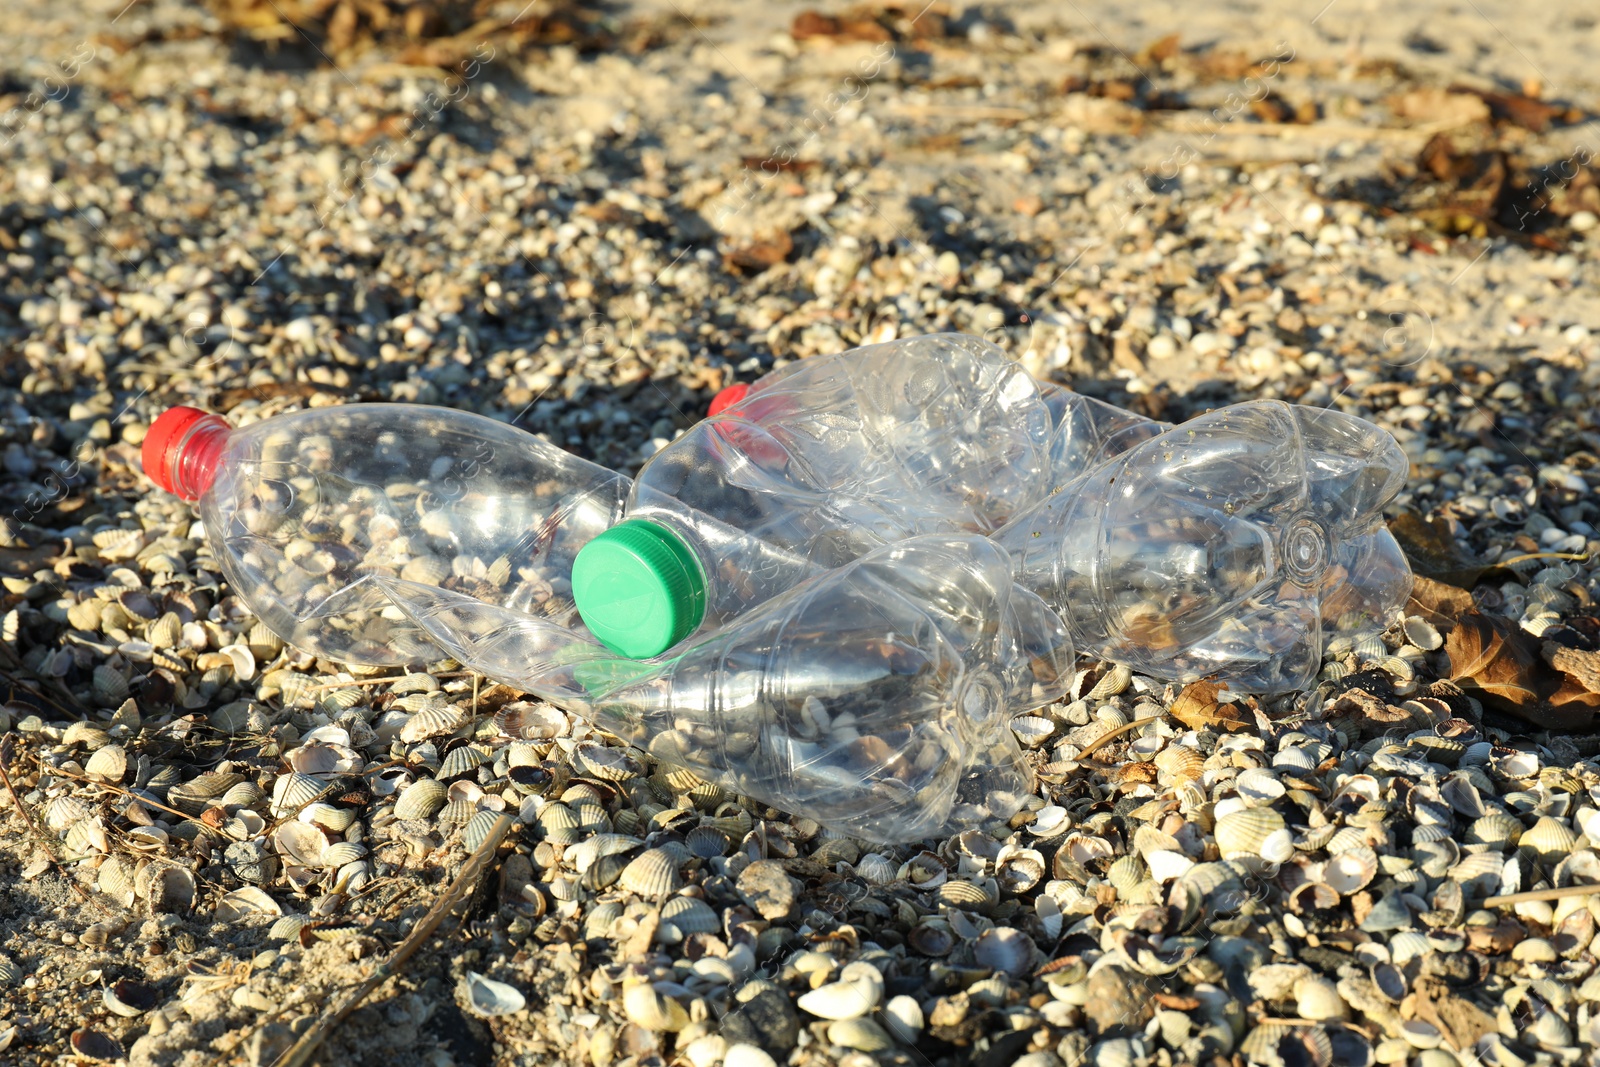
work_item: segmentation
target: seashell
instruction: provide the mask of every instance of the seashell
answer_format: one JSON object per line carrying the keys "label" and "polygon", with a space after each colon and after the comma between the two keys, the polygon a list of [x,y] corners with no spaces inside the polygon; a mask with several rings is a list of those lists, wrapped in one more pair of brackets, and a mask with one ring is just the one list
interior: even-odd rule
{"label": "seashell", "polygon": [[301,810],[298,816],[299,821],[313,824],[323,829],[336,833],[343,833],[356,821],[357,813],[354,809],[341,807],[323,802],[314,802]]}
{"label": "seashell", "polygon": [[683,884],[677,862],[671,854],[659,848],[647,849],[622,868],[618,881],[622,888],[647,899],[662,899],[682,888]]}
{"label": "seashell", "polygon": [[1131,668],[1118,664],[1111,667],[1087,693],[1083,694],[1083,699],[1090,701],[1103,700],[1120,694],[1126,690],[1131,683],[1132,673]]}
{"label": "seashell", "polygon": [[1540,768],[1540,758],[1534,753],[1508,749],[1497,748],[1492,750],[1488,764],[1490,772],[1502,781],[1511,782],[1528,779],[1538,775]]}
{"label": "seashell", "polygon": [[247,645],[236,643],[219,648],[218,653],[226,658],[231,666],[234,677],[240,681],[250,681],[255,675],[257,666],[255,656]]}
{"label": "seashell", "polygon": [[470,852],[475,852],[492,834],[502,818],[508,818],[503,812],[487,809],[476,812],[461,829],[461,838],[463,846]]}
{"label": "seashell", "polygon": [[973,946],[973,960],[980,966],[1004,973],[1012,977],[1021,977],[1033,968],[1034,946],[1031,939],[1019,930],[1008,928],[996,928],[985,931],[978,937]]}
{"label": "seashell", "polygon": [[1157,754],[1153,761],[1159,771],[1175,782],[1197,781],[1204,774],[1205,756],[1197,750],[1184,745],[1170,745]]}
{"label": "seashell", "polygon": [[1145,855],[1145,861],[1148,866],[1150,878],[1157,884],[1162,885],[1184,876],[1195,866],[1194,860],[1178,850],[1156,849]]}
{"label": "seashell", "polygon": [[220,922],[230,922],[257,916],[282,916],[282,909],[274,899],[258,886],[246,886],[223,895],[214,909],[213,918]]}
{"label": "seashell", "polygon": [[543,806],[538,812],[537,821],[544,839],[558,845],[575,844],[582,836],[577,817],[572,809],[561,803],[551,803]]}
{"label": "seashell", "polygon": [[365,856],[367,851],[364,846],[355,843],[340,841],[327,845],[322,851],[319,857],[319,865],[327,867],[341,867]]}
{"label": "seashell", "polygon": [[156,987],[129,979],[120,979],[104,989],[102,996],[102,1001],[107,1010],[121,1017],[134,1018],[155,1008],[162,999]]}
{"label": "seashell", "polygon": [[[600,901],[589,911],[584,924],[584,936],[586,940],[609,937],[616,922],[621,918],[623,911],[621,903],[615,900]],[[673,899],[693,899],[685,897]]]}
{"label": "seashell", "polygon": [[447,787],[435,779],[421,778],[405,788],[396,799],[393,810],[396,818],[404,820],[423,820],[432,818],[445,806],[447,799]]}
{"label": "seashell", "polygon": [[171,649],[179,644],[182,636],[182,621],[176,613],[168,611],[145,628],[145,639],[156,649]]}
{"label": "seashell", "polygon": [[1412,740],[1411,745],[1419,751],[1427,761],[1453,767],[1459,762],[1467,747],[1463,742],[1430,734],[1422,734]]}
{"label": "seashell", "polygon": [[956,908],[967,909],[982,909],[994,904],[998,899],[998,886],[990,880],[973,881],[958,879],[949,879],[938,887],[937,894],[941,901]]}
{"label": "seashell", "polygon": [[640,777],[643,773],[643,765],[624,750],[593,743],[584,743],[577,746],[573,753],[576,763],[580,764],[586,772],[594,777],[610,781],[623,781]]}
{"label": "seashell", "polygon": [[1293,853],[1292,835],[1288,832],[1281,815],[1269,808],[1250,808],[1228,814],[1217,820],[1214,831],[1215,842],[1223,859],[1258,856],[1273,863],[1285,862]]}
{"label": "seashell", "polygon": [[1297,1014],[1302,1018],[1320,1021],[1343,1019],[1348,1017],[1349,1009],[1334,983],[1318,975],[1300,979],[1295,985],[1294,992]]}
{"label": "seashell", "polygon": [[110,846],[106,833],[103,819],[98,815],[93,818],[76,822],[69,826],[63,838],[68,856],[75,859],[109,851]]}
{"label": "seashell", "polygon": [[1032,888],[1042,880],[1047,867],[1043,855],[1036,850],[1008,846],[1001,851],[996,863],[995,877],[1002,891],[1013,894],[1021,894]]}
{"label": "seashell", "polygon": [[196,883],[193,873],[186,868],[173,863],[156,861],[141,869],[135,876],[135,890],[137,895],[146,901],[152,913],[189,911],[195,901]]}
{"label": "seashell", "polygon": [[1384,997],[1393,1003],[1399,1004],[1408,993],[1408,982],[1403,970],[1391,963],[1379,963],[1372,966],[1371,975],[1373,983]]}
{"label": "seashell", "polygon": [[489,979],[475,971],[469,970],[466,975],[466,1000],[468,1009],[475,1015],[484,1018],[504,1016],[523,1011],[526,1006],[525,997],[514,986]]}
{"label": "seashell", "polygon": [[626,986],[623,993],[623,1008],[628,1019],[641,1028],[654,1033],[682,1031],[690,1024],[690,1018],[686,1009],[674,999],[658,991],[651,983],[640,981]]}
{"label": "seashell", "polygon": [[1299,772],[1314,772],[1319,762],[1311,750],[1297,745],[1281,749],[1274,756],[1272,762],[1273,768]]}
{"label": "seashell", "polygon": [[125,907],[131,906],[135,898],[134,875],[133,862],[121,856],[112,855],[104,861],[97,872],[97,886],[100,891]]}
{"label": "seashell", "polygon": [[1056,724],[1049,719],[1037,716],[1023,715],[1011,719],[1010,727],[1024,747],[1036,747],[1046,742],[1054,733]]}
{"label": "seashell", "polygon": [[86,802],[70,795],[64,795],[51,800],[45,810],[45,822],[50,829],[62,834],[74,824],[94,817],[97,809]]}
{"label": "seashell", "polygon": [[481,749],[473,745],[460,745],[447,753],[441,763],[437,777],[440,781],[445,782],[471,774],[480,766],[489,760],[489,755]]}
{"label": "seashell", "polygon": [[795,1003],[799,1008],[821,1019],[838,1020],[855,1019],[869,1014],[877,1005],[883,993],[882,985],[860,980],[842,980],[824,984],[800,996]]}
{"label": "seashell", "polygon": [[1378,871],[1378,860],[1375,852],[1370,847],[1362,846],[1341,852],[1328,860],[1323,866],[1321,881],[1341,896],[1348,896],[1363,889],[1372,882]]}
{"label": "seashell", "polygon": [[127,754],[121,745],[109,744],[94,752],[84,764],[84,771],[88,776],[97,780],[112,783],[120,783],[127,769]]}
{"label": "seashell", "polygon": [[412,744],[434,737],[452,733],[466,721],[466,715],[458,708],[446,705],[429,707],[411,714],[400,728],[398,736],[403,743]]}
{"label": "seashell", "polygon": [[569,849],[564,858],[572,867],[580,873],[602,856],[622,854],[642,846],[645,842],[636,836],[614,834],[596,834]]}
{"label": "seashell", "polygon": [[21,968],[10,956],[0,955],[0,986],[16,985],[21,980],[24,974]]}
{"label": "seashell", "polygon": [[706,826],[698,826],[686,835],[685,843],[692,855],[704,859],[710,859],[726,855],[731,845],[731,839],[722,831]]}
{"label": "seashell", "polygon": [[506,705],[496,712],[494,719],[496,725],[502,733],[514,738],[534,740],[547,740],[568,735],[571,729],[571,722],[567,715],[559,709],[544,703],[518,702]]}
{"label": "seashell", "polygon": [[831,1022],[826,1031],[828,1044],[867,1053],[893,1048],[894,1041],[885,1030],[872,1020],[863,1018],[853,1018]]}
{"label": "seashell", "polygon": [[247,633],[245,643],[259,660],[271,660],[284,646],[283,640],[279,635],[263,622],[257,621]]}
{"label": "seashell", "polygon": [[1436,1048],[1443,1040],[1443,1034],[1436,1026],[1420,1019],[1413,1019],[1400,1023],[1398,1029],[1402,1038],[1415,1048],[1422,1049]]}
{"label": "seashell", "polygon": [[110,1035],[85,1028],[78,1028],[70,1034],[69,1041],[72,1051],[76,1056],[103,1062],[119,1062],[125,1060],[127,1054],[122,1044]]}
{"label": "seashell", "polygon": [[[303,808],[331,792],[332,787],[323,779],[291,771],[279,777],[274,784],[269,813],[277,818],[293,817]],[[237,782],[228,785],[224,790],[230,787]]]}
{"label": "seashell", "polygon": [[890,999],[884,1007],[884,1026],[897,1040],[907,1045],[916,1045],[925,1024],[924,1015],[916,999],[906,995],[900,995]]}
{"label": "seashell", "polygon": [[329,894],[355,894],[369,882],[373,871],[371,863],[365,860],[356,860],[337,867],[332,883],[328,888]]}
{"label": "seashell", "polygon": [[676,896],[668,900],[661,908],[660,921],[663,925],[670,924],[685,936],[697,933],[712,933],[721,928],[721,921],[716,911],[699,898],[686,896]]}
{"label": "seashell", "polygon": [[1273,771],[1263,768],[1252,768],[1239,773],[1234,782],[1235,792],[1252,807],[1269,805],[1286,795],[1287,788]]}
{"label": "seashell", "polygon": [[1489,814],[1475,820],[1468,829],[1465,840],[1469,844],[1481,845],[1496,851],[1501,851],[1516,846],[1523,833],[1522,823],[1513,816],[1502,814]]}
{"label": "seashell", "polygon": [[399,573],[399,578],[404,581],[436,586],[452,576],[452,568],[449,562],[437,556],[429,554],[422,554],[414,557],[404,564]]}
{"label": "seashell", "polygon": [[1436,650],[1442,647],[1443,639],[1437,628],[1420,616],[1409,616],[1402,622],[1402,629],[1407,641],[1419,648],[1428,651]]}
{"label": "seashell", "polygon": [[117,669],[107,664],[99,664],[93,669],[91,685],[94,697],[101,705],[109,707],[119,705],[130,696],[130,688],[127,678]]}
{"label": "seashell", "polygon": [[907,934],[907,944],[914,951],[922,955],[932,957],[942,957],[948,955],[955,945],[956,937],[949,925],[940,921],[920,923]]}
{"label": "seashell", "polygon": [[320,866],[323,854],[328,846],[328,840],[322,830],[310,824],[296,821],[291,821],[279,826],[273,835],[273,845],[276,850],[296,864],[311,867]]}
{"label": "seashell", "polygon": [[267,936],[269,940],[290,941],[298,940],[302,929],[308,922],[307,917],[296,915],[288,915],[279,919],[269,928]]}
{"label": "seashell", "polygon": [[1578,847],[1578,834],[1564,822],[1548,815],[1540,817],[1532,827],[1522,832],[1517,842],[1519,848],[1528,850],[1547,863],[1558,863]]}

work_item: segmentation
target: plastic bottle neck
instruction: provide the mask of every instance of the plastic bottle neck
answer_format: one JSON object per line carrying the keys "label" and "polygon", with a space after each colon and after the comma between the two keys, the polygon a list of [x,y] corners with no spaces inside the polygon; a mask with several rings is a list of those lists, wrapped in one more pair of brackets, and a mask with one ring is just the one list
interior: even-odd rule
{"label": "plastic bottle neck", "polygon": [[231,428],[221,416],[212,414],[196,422],[186,433],[176,448],[171,451],[167,476],[175,494],[188,501],[198,500],[210,487],[215,478]]}

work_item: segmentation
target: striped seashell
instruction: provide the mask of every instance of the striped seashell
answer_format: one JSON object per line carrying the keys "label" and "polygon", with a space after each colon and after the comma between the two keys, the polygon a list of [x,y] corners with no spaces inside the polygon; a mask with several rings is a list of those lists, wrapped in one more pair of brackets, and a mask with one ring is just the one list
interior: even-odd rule
{"label": "striped seashell", "polygon": [[939,901],[960,909],[975,908],[986,908],[996,903],[999,896],[997,884],[988,878],[974,881],[959,879],[947,879],[937,890]]}
{"label": "striped seashell", "polygon": [[65,848],[69,858],[77,859],[108,851],[110,846],[105,829],[104,820],[98,815],[92,818],[75,822],[68,827],[64,836]]}
{"label": "striped seashell", "polygon": [[579,884],[585,889],[595,892],[603,891],[615,883],[628,865],[629,861],[626,857],[619,855],[613,855],[600,858],[588,867],[579,878]]}
{"label": "striped seashell", "polygon": [[122,856],[112,855],[103,861],[97,873],[97,889],[125,908],[131,906],[135,900],[134,877],[136,869],[132,861]]}
{"label": "striped seashell", "polygon": [[1348,676],[1351,672],[1351,668],[1345,663],[1341,661],[1332,661],[1325,664],[1320,673],[1320,678],[1325,681],[1336,682]]}
{"label": "striped seashell", "polygon": [[1412,831],[1412,840],[1414,844],[1421,844],[1453,839],[1455,835],[1450,826],[1446,824],[1422,824],[1414,827]]}
{"label": "striped seashell", "polygon": [[357,813],[354,809],[336,806],[325,802],[315,802],[300,811],[298,817],[300,821],[313,824],[323,829],[337,833],[342,833],[354,823]]}
{"label": "striped seashell", "polygon": [[1576,849],[1579,835],[1563,821],[1545,814],[1537,820],[1534,826],[1522,832],[1518,841],[1519,848],[1531,852],[1545,862],[1558,862]]}
{"label": "striped seashell", "polygon": [[1308,828],[1294,836],[1294,845],[1297,850],[1308,852],[1323,850],[1340,829],[1335,823],[1328,823],[1321,826]]}
{"label": "striped seashell", "polygon": [[84,746],[91,750],[95,750],[111,742],[111,735],[104,729],[97,725],[84,721],[74,721],[62,733],[61,742],[68,746]]}
{"label": "striped seashell", "polygon": [[752,828],[754,821],[750,812],[734,804],[724,804],[716,810],[714,817],[703,822],[703,824],[719,829],[736,839],[742,839]]}
{"label": "striped seashell", "polygon": [[107,664],[100,664],[95,667],[92,674],[91,686],[95,699],[103,706],[112,707],[120,704],[129,697],[130,691],[128,680],[121,672]]}
{"label": "striped seashell", "polygon": [[178,646],[182,636],[182,621],[176,613],[169,611],[148,625],[145,631],[145,638],[155,649],[168,649]]}
{"label": "striped seashell", "polygon": [[449,800],[438,813],[438,820],[440,824],[447,827],[454,826],[463,826],[477,813],[478,807],[476,801],[461,799]]}
{"label": "striped seashell", "polygon": [[1401,967],[1413,960],[1423,957],[1433,950],[1433,946],[1426,935],[1415,931],[1401,931],[1392,935],[1389,941],[1391,960],[1394,966]]}
{"label": "striped seashell", "polygon": [[1498,852],[1489,851],[1467,854],[1446,872],[1446,879],[1460,884],[1464,892],[1487,893],[1498,890],[1505,863]]}
{"label": "striped seashell", "polygon": [[1389,655],[1387,646],[1378,635],[1370,635],[1359,639],[1353,643],[1352,650],[1360,659],[1370,661],[1381,659]]}
{"label": "striped seashell", "polygon": [[1303,772],[1310,772],[1315,770],[1320,760],[1315,749],[1308,746],[1291,746],[1280,749],[1273,757],[1272,766],[1278,769]]}
{"label": "striped seashell", "polygon": [[474,745],[460,745],[446,753],[440,765],[438,776],[439,780],[447,782],[473,773],[491,758],[488,754]]}
{"label": "striped seashell", "polygon": [[869,883],[875,885],[887,885],[897,880],[899,865],[889,858],[879,853],[869,853],[859,858],[855,865],[855,873]]}
{"label": "striped seashell", "polygon": [[1111,667],[1082,698],[1088,700],[1103,700],[1120,694],[1128,688],[1131,682],[1132,672],[1129,667],[1118,664]]}
{"label": "striped seashell", "polygon": [[286,915],[275,921],[268,930],[267,939],[274,941],[294,941],[299,939],[302,930],[310,921],[307,917],[299,915]]}
{"label": "striped seashell", "polygon": [[1237,794],[1251,806],[1269,805],[1286,795],[1287,788],[1273,771],[1263,768],[1252,768],[1243,771],[1235,778],[1234,785]]}
{"label": "striped seashell", "polygon": [[85,773],[90,777],[101,781],[115,784],[121,782],[127,770],[128,760],[126,750],[121,745],[109,744],[94,752],[84,764]]}
{"label": "striped seashell", "polygon": [[645,824],[645,820],[638,811],[631,809],[625,809],[616,813],[612,820],[614,831],[620,834],[637,834]]}
{"label": "striped seashell", "polygon": [[528,702],[516,702],[504,706],[495,713],[494,721],[500,732],[510,737],[533,740],[548,740],[565,736],[571,731],[571,721],[565,712],[548,704]]}
{"label": "striped seashell", "polygon": [[1249,808],[1227,814],[1217,820],[1214,831],[1217,846],[1224,859],[1258,856],[1271,862],[1282,862],[1292,854],[1292,837],[1288,832],[1281,815],[1269,808]]}
{"label": "striped seashell", "polygon": [[644,840],[627,835],[611,833],[612,834],[595,834],[568,849],[565,858],[572,867],[580,873],[602,856],[622,854],[643,846]]}
{"label": "striped seashell", "polygon": [[1331,857],[1356,848],[1369,847],[1370,843],[1364,830],[1350,825],[1339,829],[1327,842],[1325,848]]}
{"label": "striped seashell", "polygon": [[448,705],[442,706],[434,705],[414,712],[399,729],[400,740],[408,744],[413,744],[429,738],[452,733],[466,721],[466,715],[458,708]]}
{"label": "striped seashell", "polygon": [[99,552],[99,558],[108,561],[120,561],[133,559],[144,546],[146,540],[144,531],[140,529],[110,528],[98,531],[91,536],[90,540]]}
{"label": "striped seashell", "polygon": [[666,901],[661,910],[660,921],[663,925],[670,924],[685,936],[697,933],[711,933],[720,929],[721,923],[717,912],[698,897],[676,896]]}
{"label": "striped seashell", "polygon": [[594,743],[581,743],[573,752],[575,763],[580,765],[586,773],[594,777],[610,781],[624,781],[640,777],[644,773],[642,764],[623,750]]}
{"label": "striped seashell", "polygon": [[259,659],[267,660],[275,656],[284,647],[284,641],[278,634],[263,622],[258,620],[246,633],[245,643]]}
{"label": "striped seashell", "polygon": [[449,562],[439,557],[430,554],[415,556],[402,567],[399,574],[400,580],[436,586],[452,576],[452,568]]}
{"label": "striped seashell", "polygon": [[1465,839],[1467,844],[1485,846],[1495,851],[1503,851],[1516,846],[1523,833],[1523,826],[1520,820],[1512,816],[1498,813],[1492,813],[1477,819],[1469,826]]}
{"label": "striped seashell", "polygon": [[573,811],[581,829],[594,832],[611,832],[613,827],[609,817],[601,804],[593,801],[585,801],[574,806]]}
{"label": "striped seashell", "polygon": [[1048,741],[1055,731],[1056,723],[1047,718],[1030,715],[1021,715],[1012,719],[1010,725],[1013,732],[1025,747],[1036,747]]}
{"label": "striped seashell", "polygon": [[957,939],[949,924],[941,920],[936,919],[924,922],[913,928],[907,935],[907,946],[920,955],[931,957],[942,957],[947,955],[954,949]]}
{"label": "striped seashell", "polygon": [[571,845],[582,839],[583,831],[574,812],[564,804],[552,803],[540,808],[537,818],[543,839],[557,845]]}
{"label": "striped seashell", "polygon": [[332,791],[332,786],[323,779],[290,771],[279,777],[275,782],[269,811],[272,816],[279,818],[295,816],[303,807],[321,798]]}
{"label": "striped seashell", "polygon": [[1199,780],[1204,773],[1205,756],[1197,750],[1184,745],[1170,745],[1155,756],[1153,761],[1159,771],[1175,782],[1185,782]]}
{"label": "striped seashell", "polygon": [[0,955],[0,985],[9,986],[15,985],[22,980],[24,972],[20,966],[10,956]]}
{"label": "striped seashell", "polygon": [[45,822],[50,829],[58,833],[63,833],[74,824],[85,821],[95,816],[97,809],[88,803],[73,796],[61,796],[50,801],[45,810]]}
{"label": "striped seashell", "polygon": [[683,842],[668,838],[661,841],[656,847],[669,855],[681,870],[696,859]]}
{"label": "striped seashell", "polygon": [[322,851],[318,864],[325,867],[340,867],[360,859],[366,855],[366,849],[361,845],[350,842],[336,842],[329,845]]}
{"label": "striped seashell", "polygon": [[[585,918],[583,930],[585,939],[590,940],[610,937],[614,926],[624,913],[621,901],[607,900],[598,903],[591,909]],[[674,898],[678,899],[693,899],[691,898]]]}
{"label": "striped seashell", "polygon": [[1137,856],[1126,855],[1113,862],[1107,870],[1106,878],[1117,890],[1124,900],[1130,892],[1145,880],[1146,872],[1143,864]]}
{"label": "striped seashell", "polygon": [[683,887],[683,881],[678,869],[679,864],[675,857],[663,849],[653,848],[639,854],[621,871],[618,881],[623,889],[649,899],[663,899]]}
{"label": "striped seashell", "polygon": [[692,830],[686,835],[685,842],[691,853],[698,858],[709,859],[726,855],[731,845],[731,840],[727,834],[713,827],[699,826]]}
{"label": "striped seashell", "polygon": [[76,602],[68,607],[66,614],[68,623],[72,629],[92,633],[98,630],[102,622],[104,602],[96,599],[84,599]]}
{"label": "striped seashell", "polygon": [[251,807],[266,799],[266,795],[254,781],[244,781],[233,786],[224,792],[220,798],[220,803],[226,808]]}
{"label": "striped seashell", "polygon": [[410,820],[432,819],[447,803],[447,788],[441,783],[433,779],[423,778],[412,783],[401,792],[394,805],[394,814],[397,819]]}

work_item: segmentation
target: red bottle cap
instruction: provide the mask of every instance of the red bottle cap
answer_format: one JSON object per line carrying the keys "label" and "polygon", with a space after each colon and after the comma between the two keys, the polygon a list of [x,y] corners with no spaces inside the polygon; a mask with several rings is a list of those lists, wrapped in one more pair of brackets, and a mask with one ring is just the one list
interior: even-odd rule
{"label": "red bottle cap", "polygon": [[708,417],[717,415],[727,408],[738,403],[744,399],[749,391],[749,385],[745,383],[735,383],[720,390],[712,400],[708,408]]}
{"label": "red bottle cap", "polygon": [[142,443],[141,460],[145,474],[161,489],[182,496],[186,496],[173,481],[173,474],[177,468],[177,460],[181,447],[192,429],[202,420],[212,417],[208,412],[193,407],[177,406],[162,413],[151,425]]}

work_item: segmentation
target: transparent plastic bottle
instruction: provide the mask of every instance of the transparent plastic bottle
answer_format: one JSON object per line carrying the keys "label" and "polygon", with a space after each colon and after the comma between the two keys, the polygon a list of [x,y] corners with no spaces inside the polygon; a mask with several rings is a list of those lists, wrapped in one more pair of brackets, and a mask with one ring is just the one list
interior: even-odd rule
{"label": "transparent plastic bottle", "polygon": [[381,579],[395,578],[453,589],[488,604],[541,618],[572,640],[582,637],[570,590],[571,562],[584,543],[619,520],[630,480],[577,457],[533,435],[487,418],[447,408],[389,404],[360,404],[302,410],[234,429],[221,416],[186,407],[171,408],[154,422],[141,448],[144,469],[157,485],[197,504],[208,539],[232,587],[270,629],[303,651],[356,665],[384,665],[438,658],[438,649],[386,598]]}
{"label": "transparent plastic bottle", "polygon": [[537,618],[439,587],[385,579],[393,601],[449,655],[473,670],[556,702],[665,761],[689,767],[709,779],[840,831],[880,842],[912,841],[990,819],[1009,817],[1030,789],[1030,775],[1009,725],[1012,714],[1054,700],[1072,671],[1073,654],[1067,629],[1042,600],[1012,583],[1010,559],[983,537],[931,535],[882,547],[777,596],[721,629],[700,636],[672,655],[641,663],[590,645],[578,655]]}
{"label": "transparent plastic bottle", "polygon": [[1405,482],[1409,464],[1392,435],[1363,420],[1335,411],[1257,400],[1210,412],[1154,436],[1083,474],[997,532],[994,539],[1015,559],[1017,580],[1059,610],[1079,649],[1157,677],[1188,680],[1215,675],[1239,691],[1278,692],[1304,687],[1315,679],[1324,636],[1378,629],[1396,617],[1410,591],[1412,575],[1380,512]]}

